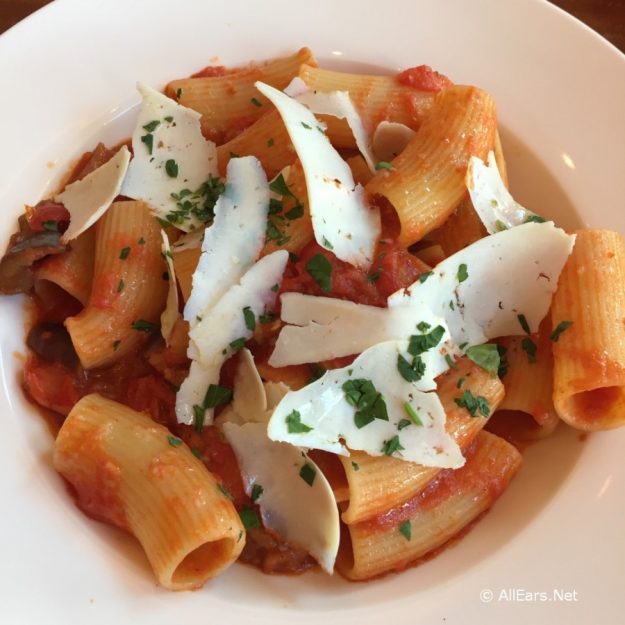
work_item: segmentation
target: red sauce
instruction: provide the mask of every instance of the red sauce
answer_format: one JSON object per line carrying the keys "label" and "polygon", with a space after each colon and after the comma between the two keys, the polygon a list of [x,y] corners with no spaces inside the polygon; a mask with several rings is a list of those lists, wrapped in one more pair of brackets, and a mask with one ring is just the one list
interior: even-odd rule
{"label": "red sauce", "polygon": [[217,77],[224,76],[229,72],[225,66],[207,66],[199,71],[191,75],[191,78],[196,78]]}
{"label": "red sauce", "polygon": [[[333,297],[354,301],[358,303],[382,307],[386,306],[386,298],[392,293],[413,283],[428,267],[394,241],[382,240],[379,245],[376,256],[369,272],[364,271],[338,259],[330,252],[313,241],[303,249],[297,261],[289,263],[281,288],[281,292],[298,292],[312,295]],[[307,269],[307,265],[315,255],[323,255],[331,264],[331,289],[325,292]]]}
{"label": "red sauce", "polygon": [[58,229],[62,231],[66,228],[70,218],[69,213],[64,205],[47,200],[44,200],[33,207],[27,214],[27,221],[30,228],[33,232],[41,232],[46,230],[47,221],[49,223],[55,222]]}
{"label": "red sauce", "polygon": [[453,84],[451,80],[442,74],[433,70],[428,65],[421,65],[404,70],[396,75],[396,79],[401,85],[412,87],[421,91],[437,92],[444,88]]}

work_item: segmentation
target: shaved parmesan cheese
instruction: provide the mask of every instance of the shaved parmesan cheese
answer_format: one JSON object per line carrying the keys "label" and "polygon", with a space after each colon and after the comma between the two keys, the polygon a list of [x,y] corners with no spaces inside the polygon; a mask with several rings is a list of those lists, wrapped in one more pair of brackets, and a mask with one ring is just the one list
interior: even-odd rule
{"label": "shaved parmesan cheese", "polygon": [[210,363],[232,342],[240,338],[248,339],[252,334],[245,321],[243,309],[249,307],[256,318],[268,308],[272,307],[275,300],[275,293],[271,288],[281,282],[282,276],[288,257],[288,252],[280,250],[262,258],[244,274],[239,284],[232,286],[201,320],[191,330],[189,334],[197,349],[197,360],[206,365]]}
{"label": "shaved parmesan cheese", "polygon": [[189,372],[176,394],[176,415],[178,423],[190,424],[194,422],[195,412],[200,411],[206,424],[211,424],[213,416],[213,410],[204,410],[204,400],[208,389],[211,384],[218,385],[221,367],[226,359],[226,354],[220,358],[216,356],[210,364],[205,366],[195,360],[191,361]]}
{"label": "shaved parmesan cheese", "polygon": [[246,493],[251,496],[253,485],[262,486],[263,490],[257,501],[260,508],[263,524],[289,543],[303,548],[317,560],[325,572],[332,574],[338,549],[340,536],[339,514],[331,487],[323,474],[311,459],[297,447],[284,443],[274,442],[267,437],[265,424],[248,422],[242,425],[223,423],[223,431],[234,451],[242,473]]}
{"label": "shaved parmesan cheese", "polygon": [[281,319],[290,324],[282,328],[269,361],[270,365],[276,367],[322,361],[359,353],[381,341],[406,339],[417,332],[417,323],[424,322],[432,326],[441,325],[446,327],[443,319],[434,315],[426,308],[416,311],[411,307],[382,308],[358,304],[350,301],[292,293],[284,293],[281,298]]}
{"label": "shaved parmesan cheese", "polygon": [[304,81],[300,77],[295,77],[286,89],[285,93],[307,107],[314,114],[327,115],[346,120],[353,134],[358,148],[372,172],[375,172],[375,162],[368,134],[356,109],[347,91],[322,92],[310,90]]}
{"label": "shaved parmesan cheese", "polygon": [[245,348],[241,351],[239,363],[234,380],[233,410],[239,414],[245,416],[247,421],[266,422],[267,400],[264,386],[259,373],[255,365],[253,356],[249,350]]}
{"label": "shaved parmesan cheese", "polygon": [[167,345],[169,345],[169,341],[175,324],[179,316],[179,309],[178,290],[172,254],[168,237],[164,230],[161,230],[162,242],[162,252],[166,262],[168,270],[168,291],[165,309],[161,315],[161,333]]}
{"label": "shaved parmesan cheese", "polygon": [[575,237],[548,223],[528,223],[481,239],[438,264],[426,281],[418,280],[410,286],[391,295],[388,300],[389,307],[409,306],[419,311],[426,308],[446,319],[454,343],[473,345],[501,336],[523,334],[517,315],[524,314],[531,332],[535,332],[550,307],[552,295],[556,289],[560,273],[574,245]]}
{"label": "shaved parmesan cheese", "polygon": [[378,161],[390,162],[400,154],[415,135],[415,131],[401,123],[394,122],[382,121],[377,127],[373,136],[373,153]]}
{"label": "shaved parmesan cheese", "polygon": [[515,201],[507,189],[499,172],[493,150],[488,153],[488,166],[478,157],[472,156],[470,160],[466,175],[466,185],[469,191],[472,203],[478,215],[484,224],[488,232],[492,234],[530,221],[537,216]]}
{"label": "shaved parmesan cheese", "polygon": [[280,114],[300,160],[305,174],[309,205],[315,237],[319,244],[332,249],[335,255],[340,259],[366,269],[371,264],[377,240],[381,231],[380,215],[378,210],[369,208],[365,200],[363,187],[355,184],[350,168],[333,147],[314,116],[304,105],[266,84],[257,81],[256,86],[260,92],[272,101]]}
{"label": "shaved parmesan cheese", "polygon": [[[176,397],[176,412],[179,423],[192,423],[194,406],[203,406],[203,400],[209,384],[218,384],[220,370],[223,363],[240,347],[239,342],[245,341],[251,337],[253,331],[247,326],[243,309],[248,308],[256,318],[268,308],[273,306],[275,299],[274,287],[281,282],[282,276],[288,257],[288,251],[279,250],[262,258],[245,273],[238,284],[233,285],[188,334],[195,347],[188,352],[192,360],[189,376],[183,383]],[[205,412],[205,423],[210,424],[213,418],[213,408],[207,408]]]}
{"label": "shaved parmesan cheese", "polygon": [[124,145],[110,160],[83,178],[67,186],[63,191],[54,197],[55,201],[64,205],[70,215],[70,220],[68,228],[61,236],[61,243],[65,244],[72,240],[85,231],[99,219],[108,209],[120,191],[130,160],[130,152]]}
{"label": "shaved parmesan cheese", "polygon": [[184,317],[192,328],[198,323],[198,319],[204,317],[229,288],[238,282],[243,274],[250,268],[260,253],[264,243],[269,200],[269,188],[265,174],[258,160],[254,156],[230,159],[227,170],[227,183],[225,192],[220,196],[215,206],[215,217],[212,225],[205,230],[202,246],[202,253],[192,279],[192,290],[184,310]]}
{"label": "shaved parmesan cheese", "polygon": [[198,204],[202,204],[201,192],[195,194],[209,177],[218,175],[215,144],[203,138],[200,127],[200,113],[182,106],[170,98],[146,85],[139,83],[137,87],[142,97],[142,101],[138,119],[132,138],[133,156],[121,192],[130,198],[143,200],[148,204],[156,216],[185,231],[189,231],[202,226],[203,222],[191,211],[181,211],[174,196],[183,193],[186,200]]}
{"label": "shaved parmesan cheese", "polygon": [[[398,372],[398,357],[410,360],[407,341],[388,341],[367,349],[348,367],[329,371],[320,379],[297,391],[289,392],[275,409],[268,426],[268,435],[273,440],[286,442],[306,448],[320,449],[342,455],[349,455],[348,449],[364,451],[373,456],[387,455],[429,466],[456,468],[465,463],[460,450],[445,429],[446,414],[436,392],[425,392],[435,388],[436,367],[439,361],[436,347],[420,355],[426,369],[423,378],[413,383],[408,381]],[[362,411],[347,400],[349,395],[362,389],[362,383],[371,383],[385,404],[387,420],[380,413],[379,409],[373,412]]]}
{"label": "shaved parmesan cheese", "polygon": [[272,411],[289,391],[290,390],[288,386],[282,382],[274,382],[270,381],[264,383],[265,392],[266,394],[267,410]]}

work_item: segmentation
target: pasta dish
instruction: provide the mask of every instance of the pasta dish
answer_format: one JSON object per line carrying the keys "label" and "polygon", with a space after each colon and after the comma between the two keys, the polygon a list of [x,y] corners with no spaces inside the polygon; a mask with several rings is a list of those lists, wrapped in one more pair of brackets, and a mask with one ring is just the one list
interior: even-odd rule
{"label": "pasta dish", "polygon": [[366,580],[419,563],[456,538],[492,506],[521,467],[524,443],[549,436],[560,423],[587,432],[624,425],[625,317],[625,247],[620,234],[606,230],[567,231],[516,202],[510,194],[494,99],[478,86],[460,85],[423,64],[392,75],[350,74],[322,69],[306,47],[293,55],[243,67],[209,66],[190,77],[171,81],[162,92],[138,82],[141,101],[131,139],[119,145],[96,145],[75,164],[57,193],[26,208],[0,262],[0,292],[27,294],[33,313],[22,383],[30,400],[55,415],[54,467],[69,484],[79,507],[91,517],[119,527],[139,539],[160,585],[171,590],[196,589],[238,560],[270,573],[300,573],[315,566],[351,580]]}

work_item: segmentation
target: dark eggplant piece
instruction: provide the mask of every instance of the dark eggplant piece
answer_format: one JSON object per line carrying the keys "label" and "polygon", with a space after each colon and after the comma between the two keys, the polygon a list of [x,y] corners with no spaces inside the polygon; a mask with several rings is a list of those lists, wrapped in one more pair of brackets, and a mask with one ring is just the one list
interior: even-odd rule
{"label": "dark eggplant piece", "polygon": [[45,230],[37,232],[31,231],[25,216],[20,216],[19,221],[20,231],[12,235],[6,252],[0,261],[0,293],[6,294],[27,293],[32,289],[34,278],[33,264],[47,255],[61,253],[67,250],[67,246],[60,243],[61,232],[54,230]]}
{"label": "dark eggplant piece", "polygon": [[41,323],[36,325],[29,331],[26,342],[29,348],[44,360],[48,362],[59,363],[63,365],[70,370],[74,369],[78,364],[79,360],[72,343],[69,333],[63,325],[50,323]]}

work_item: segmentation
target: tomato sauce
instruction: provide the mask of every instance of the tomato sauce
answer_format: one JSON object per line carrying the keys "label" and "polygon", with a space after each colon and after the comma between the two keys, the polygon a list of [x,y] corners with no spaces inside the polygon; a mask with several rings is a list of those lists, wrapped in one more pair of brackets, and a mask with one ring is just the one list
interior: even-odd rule
{"label": "tomato sauce", "polygon": [[409,68],[397,74],[396,79],[401,85],[412,87],[420,91],[437,92],[444,88],[453,84],[450,79],[426,65],[420,65],[420,66]]}

